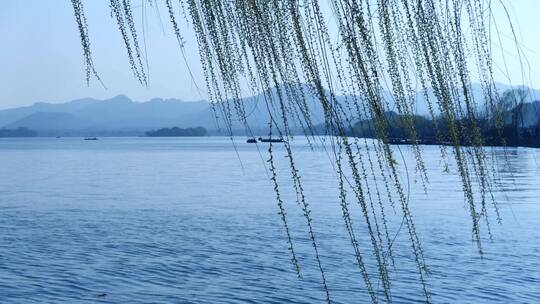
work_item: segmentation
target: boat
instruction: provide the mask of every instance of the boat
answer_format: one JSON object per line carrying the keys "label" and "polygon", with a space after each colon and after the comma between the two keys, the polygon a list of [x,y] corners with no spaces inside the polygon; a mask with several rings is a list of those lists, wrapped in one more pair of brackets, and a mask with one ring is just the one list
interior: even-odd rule
{"label": "boat", "polygon": [[95,137],[86,137],[88,138],[84,138],[84,140],[99,140]]}
{"label": "boat", "polygon": [[257,140],[255,138],[251,138],[246,141],[248,143],[257,143]]}
{"label": "boat", "polygon": [[268,143],[279,143],[284,142],[283,138],[264,138],[260,137],[258,138],[259,142]]}

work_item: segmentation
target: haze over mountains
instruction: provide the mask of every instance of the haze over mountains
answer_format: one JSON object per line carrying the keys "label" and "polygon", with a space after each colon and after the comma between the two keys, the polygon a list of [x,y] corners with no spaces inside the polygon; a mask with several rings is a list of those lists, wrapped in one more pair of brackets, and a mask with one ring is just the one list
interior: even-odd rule
{"label": "haze over mountains", "polygon": [[[59,104],[54,104],[39,102],[30,106],[4,110],[0,111],[0,129],[13,129],[24,127],[37,131],[40,136],[100,136],[143,135],[146,131],[163,128],[177,127],[181,128],[204,127],[212,134],[226,134],[222,117],[217,119],[211,109],[210,104],[206,101],[184,101],[177,99],[163,99],[157,98],[144,102],[135,102],[123,94],[106,100],[100,100],[89,98],[75,100]],[[250,127],[254,133],[265,134],[270,117],[260,95],[243,99]],[[307,101],[312,108],[311,119],[314,124],[321,124],[324,120],[323,110],[313,97]],[[424,115],[428,113],[426,103],[418,102],[415,110],[417,114]],[[238,119],[233,119],[233,129],[239,130],[238,134],[243,134],[243,126]],[[528,102],[540,97],[540,91],[532,90]],[[473,90],[478,99],[481,95],[481,89],[477,85]],[[528,113],[532,120],[536,120],[538,115]],[[500,85],[500,91],[507,90],[509,86]]]}
{"label": "haze over mountains", "polygon": [[98,100],[89,98],[76,100],[61,104],[37,103],[31,106],[0,111],[0,127],[9,128],[26,127],[37,131],[42,135],[84,135],[92,133],[99,134],[110,133],[110,135],[135,134],[157,128],[174,126],[183,127],[191,127],[197,125],[216,128],[207,102],[184,102],[174,99],[153,99],[147,102],[135,102],[122,94],[107,100]]}
{"label": "haze over mountains", "polygon": [[[144,102],[135,102],[123,94],[106,100],[98,100],[90,98],[80,99],[60,104],[38,103],[25,107],[4,110],[0,111],[0,128],[11,129],[23,127],[38,131],[39,136],[86,136],[143,135],[146,131],[162,128],[177,127],[181,128],[204,127],[212,134],[225,134],[222,115],[218,113],[218,120],[208,101],[182,101],[178,99],[161,99],[157,98]],[[265,129],[269,120],[269,116],[258,96],[243,99],[250,126],[255,133],[260,129]],[[322,122],[322,109],[312,113],[316,123]],[[243,130],[243,126],[238,119],[233,118],[233,128],[237,130]]]}

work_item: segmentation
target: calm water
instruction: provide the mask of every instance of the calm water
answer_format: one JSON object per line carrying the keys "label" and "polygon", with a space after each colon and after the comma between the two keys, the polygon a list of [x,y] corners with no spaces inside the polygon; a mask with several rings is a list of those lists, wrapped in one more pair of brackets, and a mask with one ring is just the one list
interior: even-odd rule
{"label": "calm water", "polygon": [[[285,239],[271,185],[264,169],[266,154],[260,155],[254,145],[238,143],[238,155],[228,140],[221,138],[188,139],[106,138],[93,142],[75,138],[39,139],[0,139],[0,303],[324,303],[324,297],[301,213],[288,187],[287,166],[281,150],[276,157],[283,172],[280,179],[303,272],[302,279],[297,278],[290,262]],[[458,180],[453,170],[444,174],[437,147],[425,147],[424,151],[430,182],[427,196],[413,178],[409,194],[417,228],[431,272],[428,282],[434,303],[540,303],[540,150],[520,148],[509,150],[507,163],[500,167],[500,188],[494,194],[499,202],[503,223],[492,227],[493,241],[484,240],[485,254],[482,260],[471,240],[471,224]],[[368,300],[340,215],[336,181],[326,151],[319,149],[311,152],[301,140],[294,143],[309,203],[313,209],[314,225],[332,298],[337,303],[364,303]],[[406,231],[399,229],[400,217],[389,215],[391,235],[396,235],[396,264],[391,273],[393,296],[395,303],[417,303],[423,299],[408,244]],[[410,162],[411,153],[404,147],[405,164]],[[362,222],[354,205],[358,226]]]}

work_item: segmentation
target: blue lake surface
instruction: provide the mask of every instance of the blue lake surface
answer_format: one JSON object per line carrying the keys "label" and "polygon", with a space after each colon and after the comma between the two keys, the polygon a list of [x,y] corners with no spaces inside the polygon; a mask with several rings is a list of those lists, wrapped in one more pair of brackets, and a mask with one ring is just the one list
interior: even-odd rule
{"label": "blue lake surface", "polygon": [[[284,151],[275,145],[280,183],[303,275],[298,279],[291,263],[272,185],[266,172],[267,146],[246,144],[240,139],[235,149],[228,138],[102,138],[96,141],[85,141],[79,138],[0,139],[0,303],[324,303],[324,296],[301,209],[296,204]],[[499,226],[492,216],[492,241],[484,234],[484,256],[480,256],[471,236],[471,221],[456,171],[444,172],[438,147],[428,146],[422,148],[429,178],[428,193],[411,176],[408,191],[411,208],[430,272],[427,282],[433,303],[540,303],[540,149],[509,148],[505,156],[501,149],[490,150],[498,163],[499,186],[493,191],[503,220]],[[314,220],[313,224],[332,300],[336,303],[367,303],[369,299],[342,221],[336,177],[327,151],[319,148],[311,150],[302,139],[292,143]],[[405,230],[400,228],[400,216],[389,209],[389,233],[395,236],[396,266],[391,268],[392,294],[395,303],[419,303],[424,299]],[[411,151],[402,146],[404,160],[397,160],[401,170],[413,159]],[[355,223],[360,226],[362,222],[359,206],[351,205]],[[369,238],[360,236],[362,245],[369,252]]]}

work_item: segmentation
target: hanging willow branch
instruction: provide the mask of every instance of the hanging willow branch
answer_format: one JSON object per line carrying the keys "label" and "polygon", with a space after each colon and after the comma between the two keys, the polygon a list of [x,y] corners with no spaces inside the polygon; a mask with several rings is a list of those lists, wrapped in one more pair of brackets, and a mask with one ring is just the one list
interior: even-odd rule
{"label": "hanging willow branch", "polygon": [[[395,110],[401,117],[415,160],[415,173],[426,189],[429,182],[413,118],[417,92],[422,96],[428,107],[437,139],[451,142],[450,147],[440,146],[441,155],[446,165],[453,158],[470,212],[472,236],[482,254],[482,222],[489,234],[489,212],[495,213],[500,222],[496,203],[488,204],[494,169],[489,165],[477,120],[480,105],[484,109],[496,109],[498,95],[493,79],[488,24],[491,2],[486,0],[334,0],[323,1],[330,6],[323,10],[321,0],[178,0],[195,34],[209,98],[214,109],[222,116],[232,139],[235,116],[249,130],[242,98],[248,94],[261,93],[271,119],[268,123],[275,134],[286,139],[284,145],[290,168],[289,175],[297,197],[296,206],[303,213],[328,304],[331,295],[318,243],[316,219],[312,215],[292,146],[287,142],[292,138],[291,123],[300,126],[308,140],[316,135],[312,114],[314,107],[323,108],[325,132],[332,137],[329,143],[338,179],[339,201],[343,219],[361,275],[372,302],[392,302],[390,265],[396,265],[385,207],[401,214],[408,236],[426,302],[430,301],[426,280],[429,275],[420,238],[417,233],[395,151],[390,145],[388,111]],[[146,73],[142,62],[130,0],[110,0],[111,15],[115,18],[125,46],[131,68],[140,83],[147,85]],[[288,204],[283,200],[278,183],[278,171],[272,145],[268,149],[271,177],[294,268],[300,276],[300,266],[287,214]],[[98,77],[92,62],[88,28],[81,0],[72,0],[86,63],[87,80],[93,75]],[[360,120],[371,120],[376,141],[348,137],[353,124]],[[174,35],[182,49],[186,43],[179,28],[172,1],[165,0]],[[351,214],[352,202],[360,208],[362,216],[354,221],[361,224],[369,239],[368,243],[362,243]],[[482,91],[481,101],[472,92],[473,78],[481,83]],[[373,287],[375,277],[382,283],[382,295]],[[371,272],[368,263],[376,265],[376,271]]]}
{"label": "hanging willow branch", "polygon": [[101,84],[105,89],[105,86],[95,68],[92,57],[89,35],[88,30],[88,26],[86,17],[84,13],[84,7],[82,1],[72,0],[72,5],[74,10],[74,14],[79,32],[81,41],[81,45],[83,49],[83,55],[85,63],[86,75],[86,82],[89,86],[91,76],[94,76]]}

